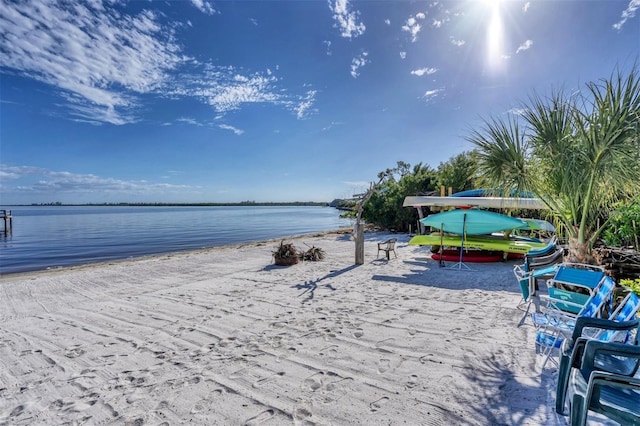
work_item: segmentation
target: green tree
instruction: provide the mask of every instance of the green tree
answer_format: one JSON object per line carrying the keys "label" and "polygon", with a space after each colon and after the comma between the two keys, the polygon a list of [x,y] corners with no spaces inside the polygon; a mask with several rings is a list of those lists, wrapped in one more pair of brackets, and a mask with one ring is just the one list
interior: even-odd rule
{"label": "green tree", "polygon": [[479,174],[489,186],[505,190],[530,191],[542,199],[569,239],[569,258],[574,261],[592,262],[591,249],[618,202],[638,199],[640,174],[640,80],[637,66],[633,66],[627,76],[619,70],[608,79],[586,84],[586,90],[573,93],[555,91],[548,97],[533,95],[525,106],[523,115],[485,120],[483,128],[472,132],[467,139],[477,147]]}
{"label": "green tree", "polygon": [[441,162],[437,168],[438,182],[438,186],[443,186],[446,188],[452,188],[454,193],[475,188],[475,183],[477,172],[477,161],[473,152],[464,152],[453,157],[446,162]]}
{"label": "green tree", "polygon": [[398,167],[380,173],[389,177],[371,197],[364,206],[362,217],[368,222],[386,229],[392,229],[403,232],[409,230],[409,225],[413,225],[418,219],[417,214],[414,209],[410,209],[403,207],[404,198],[409,195],[414,195],[432,191],[436,188],[437,176],[433,169],[421,163],[411,167],[408,163],[398,162]]}
{"label": "green tree", "polygon": [[640,201],[633,204],[622,206],[610,215],[608,225],[603,229],[602,237],[608,245],[619,246],[633,246],[636,250],[640,249]]}

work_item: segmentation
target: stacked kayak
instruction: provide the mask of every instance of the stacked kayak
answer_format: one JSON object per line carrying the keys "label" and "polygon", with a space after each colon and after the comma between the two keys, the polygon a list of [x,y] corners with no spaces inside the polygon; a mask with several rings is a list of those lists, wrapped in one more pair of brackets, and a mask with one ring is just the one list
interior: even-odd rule
{"label": "stacked kayak", "polygon": [[471,249],[504,252],[508,253],[525,254],[534,249],[541,249],[547,246],[546,243],[530,239],[526,239],[518,237],[511,237],[506,239],[502,236],[487,235],[477,236],[469,236],[463,239],[458,235],[445,234],[441,236],[438,232],[427,235],[422,235],[414,236],[409,242],[410,245],[454,247],[461,247],[467,250]]}
{"label": "stacked kayak", "polygon": [[[412,245],[432,246],[433,258],[437,260],[457,260],[473,262],[486,262],[499,261],[510,255],[526,255],[529,251],[543,248],[547,244],[536,239],[509,235],[512,230],[532,229],[533,224],[524,220],[492,212],[475,209],[457,209],[432,215],[420,220],[422,224],[441,230],[432,234],[415,236],[408,243]],[[541,226],[538,222],[534,226]],[[500,235],[492,235],[500,232]]]}

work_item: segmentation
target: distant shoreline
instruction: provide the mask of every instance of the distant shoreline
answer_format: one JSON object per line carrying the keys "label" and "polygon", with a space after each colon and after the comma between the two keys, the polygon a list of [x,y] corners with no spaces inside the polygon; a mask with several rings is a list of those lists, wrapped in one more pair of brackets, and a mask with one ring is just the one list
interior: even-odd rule
{"label": "distant shoreline", "polygon": [[12,204],[4,205],[7,207],[80,207],[84,206],[93,207],[118,207],[122,206],[127,207],[203,207],[230,206],[240,206],[244,207],[257,206],[297,206],[295,207],[305,206],[324,207],[322,206],[330,207],[330,203],[326,202],[262,202],[244,201],[246,202],[228,203],[215,203],[211,202],[203,203],[164,203],[160,202],[148,203],[143,202],[137,203],[81,203],[77,204],[71,203],[52,203]]}

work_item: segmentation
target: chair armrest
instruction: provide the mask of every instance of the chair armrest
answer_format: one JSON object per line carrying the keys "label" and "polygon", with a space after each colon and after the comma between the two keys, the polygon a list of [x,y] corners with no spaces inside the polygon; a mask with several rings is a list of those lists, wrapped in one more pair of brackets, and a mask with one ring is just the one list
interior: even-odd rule
{"label": "chair armrest", "polygon": [[[592,402],[592,398],[596,395],[596,398],[600,398],[600,392],[596,390],[596,386],[603,386],[621,389],[629,389],[637,391],[640,391],[640,379],[602,371],[595,371],[590,374],[585,397],[585,404],[584,408],[588,410]],[[636,405],[632,413],[625,410],[628,414],[634,418],[640,411],[640,406]],[[587,418],[586,417],[586,413],[582,414]]]}
{"label": "chair armrest", "polygon": [[528,278],[529,272],[524,269],[521,265],[515,265],[513,269],[513,272],[517,280],[519,281],[523,279]]}
{"label": "chair armrest", "polygon": [[620,387],[629,388],[640,390],[640,377],[630,377],[618,374],[608,372],[604,371],[593,371],[590,376],[589,381],[590,386],[598,382],[609,385],[614,386]]}
{"label": "chair armrest", "polygon": [[583,335],[582,334],[584,328],[596,328],[605,330],[628,331],[637,328],[640,324],[640,320],[635,320],[620,322],[600,318],[586,317],[578,317],[575,326],[572,336],[572,340],[576,340]]}
{"label": "chair armrest", "polygon": [[559,315],[573,319],[577,318],[577,314],[563,310],[559,306],[575,307],[578,311],[582,309],[584,305],[577,303],[560,299],[553,298],[547,295],[540,295],[541,309],[553,315]]}
{"label": "chair armrest", "polygon": [[640,346],[618,343],[605,342],[596,340],[590,340],[586,342],[583,359],[582,358],[581,369],[594,370],[596,356],[604,354],[615,355],[619,357],[640,359]]}

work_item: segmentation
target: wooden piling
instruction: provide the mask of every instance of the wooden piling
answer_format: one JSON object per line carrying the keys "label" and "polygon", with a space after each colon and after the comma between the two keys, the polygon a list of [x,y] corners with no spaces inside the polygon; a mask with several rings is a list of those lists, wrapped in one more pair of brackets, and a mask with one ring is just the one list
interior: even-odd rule
{"label": "wooden piling", "polygon": [[12,231],[12,217],[11,210],[0,210],[0,216],[2,217],[4,224],[4,233],[6,234]]}

